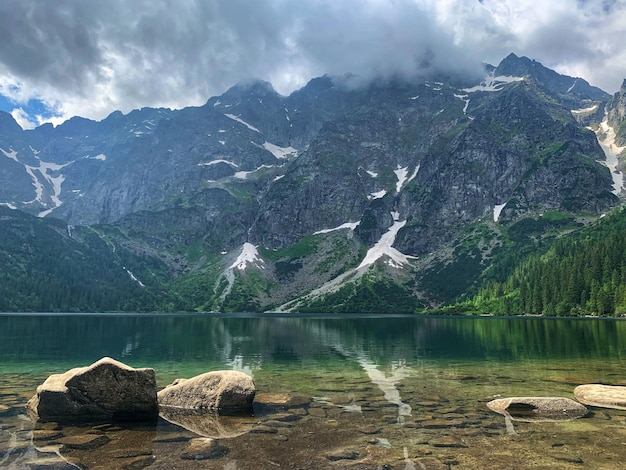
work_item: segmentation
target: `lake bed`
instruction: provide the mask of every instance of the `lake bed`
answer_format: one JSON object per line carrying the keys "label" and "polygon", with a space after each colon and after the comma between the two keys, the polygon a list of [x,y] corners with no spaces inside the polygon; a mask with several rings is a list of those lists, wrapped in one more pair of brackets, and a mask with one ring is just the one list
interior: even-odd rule
{"label": "lake bed", "polygon": [[[513,421],[513,434],[502,416],[489,410],[485,404],[494,398],[516,396],[560,396],[573,399],[573,387],[587,382],[626,386],[626,322],[600,319],[470,318],[393,316],[161,315],[14,315],[0,315],[0,467],[17,469],[112,468],[224,469],[273,468],[306,469],[340,468],[369,469],[564,469],[577,468],[616,469],[626,458],[626,411],[590,407],[588,416],[572,421],[530,423]],[[25,412],[24,405],[48,375],[92,363],[106,355],[134,367],[154,367],[160,388],[180,377],[191,377],[211,370],[234,369],[250,374],[258,390],[252,417],[222,418],[204,424],[202,434],[162,419],[152,425],[133,426],[114,423],[95,426],[61,426],[55,423],[34,423]]]}

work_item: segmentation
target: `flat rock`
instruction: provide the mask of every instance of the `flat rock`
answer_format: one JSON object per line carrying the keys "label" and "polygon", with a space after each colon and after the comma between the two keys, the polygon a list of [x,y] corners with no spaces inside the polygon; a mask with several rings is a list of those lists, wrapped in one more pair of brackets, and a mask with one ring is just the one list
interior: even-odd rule
{"label": "flat rock", "polygon": [[575,398],[582,403],[592,406],[616,409],[626,410],[626,387],[622,386],[613,386],[597,384],[587,384],[578,386],[574,390]]}
{"label": "flat rock", "polygon": [[359,453],[355,450],[350,448],[339,448],[341,449],[336,449],[326,453],[326,458],[331,461],[348,460],[355,460],[359,457]]}
{"label": "flat rock", "polygon": [[192,410],[203,410],[225,415],[251,413],[256,389],[251,377],[239,371],[226,370],[209,372],[189,379],[178,379],[158,393],[158,400],[160,407],[169,407]]}
{"label": "flat rock", "polygon": [[63,445],[64,447],[72,449],[91,450],[108,443],[110,440],[107,436],[103,435],[85,434],[86,435],[69,436],[56,440],[56,442]]}
{"label": "flat rock", "polygon": [[465,448],[468,446],[458,438],[454,436],[443,436],[429,441],[430,445],[434,447],[447,448]]}
{"label": "flat rock", "polygon": [[95,422],[117,420],[157,420],[158,410],[155,373],[151,368],[135,369],[113,359],[106,357],[89,366],[72,369],[62,374],[51,375],[37,390],[36,394],[28,401],[27,408],[34,418],[43,421],[69,422],[86,421]]}
{"label": "flat rock", "polygon": [[589,412],[585,406],[571,399],[559,397],[512,397],[493,400],[487,403],[487,407],[496,412],[509,417],[513,420],[524,422],[549,421],[556,421],[576,419],[586,415]]}

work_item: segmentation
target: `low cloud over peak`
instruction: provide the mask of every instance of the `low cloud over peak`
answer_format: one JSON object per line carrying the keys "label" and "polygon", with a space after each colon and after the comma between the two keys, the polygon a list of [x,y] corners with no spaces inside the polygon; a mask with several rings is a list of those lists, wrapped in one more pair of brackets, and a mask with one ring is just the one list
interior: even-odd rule
{"label": "low cloud over peak", "polygon": [[293,2],[286,0],[205,0],[136,0],[132,1],[60,0],[51,3],[34,0],[5,0],[0,7],[0,93],[11,100],[14,109],[22,109],[21,118],[28,122],[28,100],[36,99],[45,104],[46,112],[30,116],[31,123],[43,122],[56,115],[62,120],[75,114],[99,120],[117,108],[125,112],[144,106],[180,107],[200,104],[236,83],[254,78],[270,81],[279,93],[288,94],[316,76],[354,74],[365,79],[401,77],[410,79],[434,72],[479,74],[482,61],[496,63],[511,51],[534,58],[563,73],[582,77],[613,93],[626,75],[626,52],[622,45],[626,27],[626,0],[554,0],[548,3],[525,0],[308,0]]}

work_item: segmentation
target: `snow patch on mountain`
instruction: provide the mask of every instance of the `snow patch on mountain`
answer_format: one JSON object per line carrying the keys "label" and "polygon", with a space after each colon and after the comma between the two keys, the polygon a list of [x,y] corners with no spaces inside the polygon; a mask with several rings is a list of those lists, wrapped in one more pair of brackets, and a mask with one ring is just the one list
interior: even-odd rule
{"label": "snow patch on mountain", "polygon": [[105,161],[106,159],[106,155],[104,154],[100,154],[93,157],[89,157],[92,159],[101,161]]}
{"label": "snow patch on mountain", "polygon": [[0,203],[0,206],[3,206],[13,210],[16,210],[17,208],[14,204],[10,203]]}
{"label": "snow patch on mountain", "polygon": [[207,162],[204,162],[198,163],[198,166],[211,166],[216,164],[223,163],[227,164],[234,168],[238,168],[238,165],[235,163],[227,160],[221,159],[218,159]]}
{"label": "snow patch on mountain", "polygon": [[261,165],[261,166],[251,171],[239,171],[234,174],[234,177],[238,179],[243,179],[243,180],[247,179],[248,175],[249,175],[258,171],[264,168],[273,168],[276,166],[272,165]]}
{"label": "snow patch on mountain", "polygon": [[131,279],[132,280],[137,283],[142,287],[146,287],[145,286],[131,271],[124,267],[123,268],[127,273]]}
{"label": "snow patch on mountain", "polygon": [[572,110],[571,109],[571,113],[574,115],[585,114],[595,112],[598,108],[598,104],[595,105],[587,108],[584,108]]}
{"label": "snow patch on mountain", "polygon": [[498,222],[500,215],[502,211],[506,205],[506,203],[502,204],[499,204],[494,206],[493,213],[493,218],[494,222]]}
{"label": "snow patch on mountain", "polygon": [[399,193],[404,185],[408,183],[414,179],[417,175],[420,167],[419,163],[410,177],[408,174],[408,167],[402,167],[398,164],[397,168],[394,172],[398,180],[396,187],[396,192]]}
{"label": "snow patch on mountain", "polygon": [[246,269],[249,265],[264,269],[264,261],[260,257],[256,246],[250,243],[246,242],[242,247],[241,252],[233,264],[228,268],[231,270],[236,269],[242,271]]}
{"label": "snow patch on mountain", "polygon": [[356,222],[348,222],[334,228],[329,229],[325,229],[315,232],[314,231],[314,235],[320,234],[324,234],[339,230],[346,229],[354,230],[360,223],[360,221]]}
{"label": "snow patch on mountain", "polygon": [[606,114],[604,119],[598,128],[595,132],[599,143],[606,156],[606,162],[602,162],[610,169],[613,180],[613,194],[620,195],[624,189],[624,176],[622,172],[618,170],[618,156],[626,150],[626,146],[622,147],[618,146],[615,141],[616,136],[614,128],[608,124],[608,118]]}
{"label": "snow patch on mountain", "polygon": [[524,77],[505,76],[495,76],[497,77],[490,76],[485,79],[481,84],[470,88],[466,88],[461,90],[467,93],[481,92],[497,92],[502,90],[506,84],[522,81],[524,80]]}
{"label": "snow patch on mountain", "polygon": [[227,117],[237,122],[258,133],[261,133],[261,131],[243,120],[238,116],[231,114],[223,114]]}
{"label": "snow patch on mountain", "polygon": [[462,95],[458,94],[454,94],[454,98],[455,97],[465,102],[465,105],[463,109],[463,113],[466,115],[467,114],[467,110],[469,105],[470,99],[467,94]]}
{"label": "snow patch on mountain", "polygon": [[368,199],[371,200],[379,199],[383,197],[387,194],[387,192],[384,188],[383,190],[374,193],[370,193],[368,196]]}
{"label": "snow patch on mountain", "polygon": [[571,92],[575,87],[578,82],[578,78],[575,78],[573,83],[566,92],[567,93]]}
{"label": "snow patch on mountain", "polygon": [[8,151],[6,151],[2,149],[0,149],[0,150],[6,157],[11,159],[19,163],[18,159],[17,158],[17,151],[11,149]]}
{"label": "snow patch on mountain", "polygon": [[409,259],[418,259],[415,257],[405,255],[392,247],[399,230],[406,225],[406,221],[399,221],[399,212],[391,212],[394,223],[375,245],[368,250],[365,257],[358,267],[343,273],[313,290],[302,298],[291,301],[278,308],[277,311],[290,311],[298,308],[299,302],[309,300],[338,291],[348,282],[354,281],[361,277],[366,273],[366,269],[373,264],[379,259],[386,257],[385,263],[390,266],[399,269],[409,264]]}
{"label": "snow patch on mountain", "polygon": [[369,249],[365,257],[356,270],[360,270],[366,268],[373,264],[379,259],[385,257],[389,258],[385,262],[391,267],[400,268],[404,265],[408,265],[410,257],[400,252],[393,247],[397,234],[406,224],[406,220],[400,222],[398,212],[391,213],[395,222],[373,247]]}
{"label": "snow patch on mountain", "polygon": [[297,155],[297,150],[291,146],[287,147],[281,147],[276,145],[269,142],[264,142],[262,146],[263,148],[271,153],[278,159],[287,159]]}

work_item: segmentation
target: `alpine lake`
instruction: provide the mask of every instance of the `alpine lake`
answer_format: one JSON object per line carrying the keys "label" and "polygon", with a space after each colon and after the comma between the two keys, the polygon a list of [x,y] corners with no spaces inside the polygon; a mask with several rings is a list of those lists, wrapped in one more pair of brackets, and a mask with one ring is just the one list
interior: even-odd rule
{"label": "alpine lake", "polygon": [[[626,466],[626,411],[590,406],[587,416],[570,421],[505,423],[505,417],[488,409],[486,403],[498,397],[536,396],[572,398],[576,385],[591,383],[626,385],[626,322],[621,320],[585,319],[396,316],[176,315],[64,315],[0,314],[0,469],[226,469],[399,469],[408,470],[481,469],[614,469]],[[236,369],[252,375],[257,389],[252,417],[206,417],[202,429],[191,430],[160,417],[152,424],[110,423],[72,426],[32,421],[24,405],[49,375],[88,365],[107,355],[132,367],[153,367],[159,389],[179,377],[187,378],[213,370]]]}

